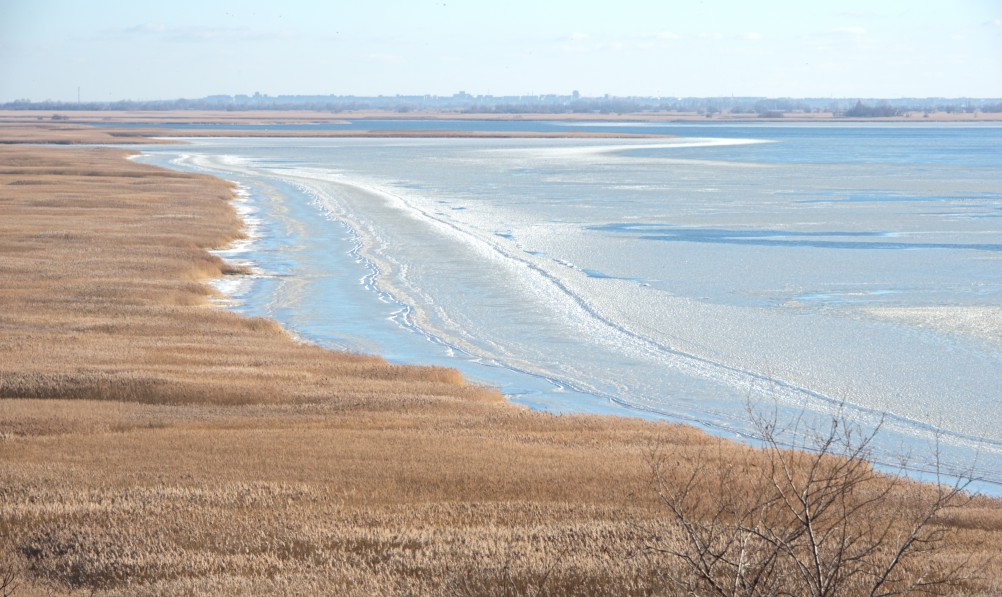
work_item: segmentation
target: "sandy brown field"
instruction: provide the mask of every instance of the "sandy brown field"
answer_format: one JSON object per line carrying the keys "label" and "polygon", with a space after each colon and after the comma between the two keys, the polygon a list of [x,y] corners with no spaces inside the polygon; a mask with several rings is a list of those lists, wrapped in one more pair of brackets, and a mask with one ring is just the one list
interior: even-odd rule
{"label": "sandy brown field", "polygon": [[[240,235],[226,182],[128,162],[120,149],[0,146],[0,575],[12,573],[17,595],[77,594],[616,595],[675,594],[668,579],[682,568],[664,552],[685,545],[654,487],[650,456],[655,447],[675,468],[669,483],[697,470],[708,479],[721,469],[741,472],[726,485],[698,485],[705,505],[754,493],[753,473],[767,466],[766,454],[684,427],[608,417],[552,416],[513,407],[494,390],[468,385],[455,370],[390,365],[377,357],[335,353],[296,342],[270,321],[239,318],[212,305],[208,278],[242,273],[207,253]],[[934,552],[916,554],[903,569],[912,580],[969,560],[972,578],[950,588],[952,594],[990,595],[1002,592],[1002,563],[989,559],[1002,548],[1002,503],[978,498],[941,513],[931,524],[947,534]],[[933,488],[904,482],[878,504],[878,514],[889,520],[930,496]]]}

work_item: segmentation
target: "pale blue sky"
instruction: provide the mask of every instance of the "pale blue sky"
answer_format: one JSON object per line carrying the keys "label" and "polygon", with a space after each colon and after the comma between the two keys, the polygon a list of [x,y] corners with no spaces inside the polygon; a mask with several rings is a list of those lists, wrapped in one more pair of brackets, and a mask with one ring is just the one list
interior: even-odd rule
{"label": "pale blue sky", "polygon": [[78,85],[84,101],[192,98],[215,94],[451,94],[461,89],[474,94],[568,93],[577,88],[583,95],[865,97],[1002,97],[1002,3],[998,0],[670,1],[458,0],[211,1],[169,0],[0,0],[0,100],[76,100]]}

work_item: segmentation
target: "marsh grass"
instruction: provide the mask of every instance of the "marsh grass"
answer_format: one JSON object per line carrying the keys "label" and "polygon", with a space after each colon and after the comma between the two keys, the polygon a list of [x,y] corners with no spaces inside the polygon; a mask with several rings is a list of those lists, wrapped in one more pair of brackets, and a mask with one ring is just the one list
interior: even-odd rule
{"label": "marsh grass", "polygon": [[[242,318],[214,307],[206,281],[229,267],[205,252],[239,237],[226,182],[128,162],[120,150],[0,146],[0,440],[0,574],[13,573],[19,595],[77,594],[626,595],[672,594],[672,565],[643,548],[682,549],[685,539],[660,500],[645,457],[656,444],[681,479],[701,470],[731,470],[725,494],[735,501],[756,489],[754,472],[768,466],[769,454],[708,436],[692,428],[613,418],[547,415],[509,406],[491,389],[470,386],[453,370],[392,365],[376,357],[332,352],[296,342],[272,322]],[[979,497],[931,522],[948,532],[938,552],[917,557],[914,569],[983,558],[1002,549],[1002,506]],[[997,594],[1002,567],[992,561],[973,578],[957,585],[956,594]],[[912,503],[904,496],[879,506],[890,512]]]}

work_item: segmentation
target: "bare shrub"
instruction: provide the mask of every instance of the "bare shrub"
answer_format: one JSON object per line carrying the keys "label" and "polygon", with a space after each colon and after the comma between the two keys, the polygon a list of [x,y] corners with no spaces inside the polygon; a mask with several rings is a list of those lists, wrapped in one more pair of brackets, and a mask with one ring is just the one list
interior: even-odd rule
{"label": "bare shrub", "polygon": [[17,588],[17,584],[15,583],[16,577],[12,569],[7,569],[0,573],[0,594],[4,597],[11,597]]}
{"label": "bare shrub", "polygon": [[[648,546],[651,552],[670,556],[678,566],[669,568],[669,585],[691,594],[729,596],[786,595],[856,595],[941,594],[962,588],[970,562],[935,557],[948,531],[938,520],[947,512],[966,504],[972,498],[964,491],[972,481],[963,479],[948,484],[936,471],[936,484],[919,484],[898,474],[881,474],[870,465],[871,444],[880,426],[866,433],[840,410],[826,423],[805,422],[802,417],[783,430],[771,419],[752,413],[753,422],[764,443],[764,459],[748,453],[738,460],[709,455],[688,463],[675,460],[660,445],[651,456],[654,483],[662,503],[679,532],[673,541],[661,540]],[[792,445],[784,445],[780,438],[801,437]],[[706,463],[721,463],[716,469]]]}

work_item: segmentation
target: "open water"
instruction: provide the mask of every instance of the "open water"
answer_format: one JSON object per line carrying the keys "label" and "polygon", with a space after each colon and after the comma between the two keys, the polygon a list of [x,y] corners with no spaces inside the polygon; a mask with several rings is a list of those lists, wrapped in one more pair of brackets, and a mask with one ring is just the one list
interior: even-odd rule
{"label": "open water", "polygon": [[696,423],[716,433],[749,437],[748,404],[791,420],[803,412],[828,416],[844,404],[847,416],[869,428],[884,416],[875,457],[887,463],[906,452],[917,467],[937,456],[950,469],[974,466],[982,475],[1002,482],[1002,126],[943,124],[760,124],[738,125],[475,123],[355,123],[354,128],[418,128],[625,131],[680,135],[670,139],[192,139],[190,145],[146,147],[146,161],[210,173],[239,183],[244,191],[241,207],[253,237],[223,255],[255,264],[257,276],[227,283],[233,309],[276,319],[297,335],[328,346],[380,354],[394,361],[454,366],[474,380],[497,386],[516,402],[544,410],[641,416]]}

